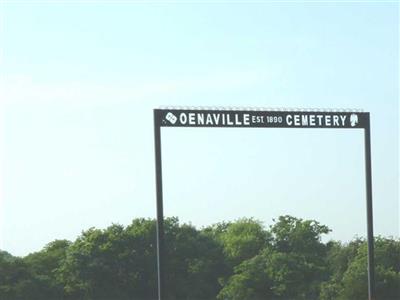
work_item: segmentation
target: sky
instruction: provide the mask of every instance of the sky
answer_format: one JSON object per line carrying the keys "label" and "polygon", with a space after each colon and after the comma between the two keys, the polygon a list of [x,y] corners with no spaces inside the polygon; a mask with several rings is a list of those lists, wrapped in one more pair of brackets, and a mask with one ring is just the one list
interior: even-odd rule
{"label": "sky", "polygon": [[[82,231],[91,227],[105,228],[113,223],[128,224],[136,217],[156,217],[152,109],[165,105],[188,106],[231,106],[323,108],[355,108],[371,112],[374,219],[375,234],[399,237],[399,57],[399,8],[396,2],[355,3],[323,2],[292,3],[245,2],[186,2],[87,2],[83,3],[21,2],[2,1],[0,5],[1,30],[0,35],[1,167],[0,248],[21,256],[40,249],[54,239],[75,239]],[[162,132],[166,214],[178,214],[181,219],[199,226],[245,215],[255,215],[268,225],[280,214],[288,213],[304,218],[314,218],[333,228],[332,238],[346,241],[356,235],[365,236],[365,206],[362,131],[256,131],[186,130],[173,132],[167,129]]]}

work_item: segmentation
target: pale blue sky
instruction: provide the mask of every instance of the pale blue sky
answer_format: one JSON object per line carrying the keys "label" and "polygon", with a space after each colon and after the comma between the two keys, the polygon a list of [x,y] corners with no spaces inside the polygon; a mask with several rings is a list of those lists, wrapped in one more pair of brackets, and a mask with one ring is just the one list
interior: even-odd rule
{"label": "pale blue sky", "polygon": [[[155,196],[152,109],[161,105],[176,105],[361,108],[371,112],[375,225],[376,234],[399,235],[398,125],[398,66],[398,3],[316,3],[156,4],[15,4],[3,2],[0,7],[2,23],[0,40],[1,58],[2,144],[2,181],[0,247],[16,255],[23,255],[40,249],[48,242],[56,238],[74,239],[82,230],[94,226],[103,228],[114,222],[128,224],[133,217],[155,217]],[[310,176],[294,176],[310,165],[310,159],[318,161],[317,170],[323,170],[321,163],[327,161],[328,175],[314,177],[321,180],[312,203],[332,203],[332,187],[344,199],[362,199],[342,211],[321,205],[321,221],[336,228],[334,238],[346,240],[356,234],[363,235],[364,225],[363,181],[362,166],[362,134],[337,131],[312,133],[245,133],[245,146],[236,147],[237,141],[234,130],[226,134],[197,132],[165,132],[166,170],[166,210],[201,225],[222,218],[233,218],[251,205],[241,205],[243,197],[248,196],[257,208],[268,202],[271,215],[287,211],[279,205],[297,196],[301,199],[310,198]],[[209,179],[201,190],[205,198],[225,194],[237,204],[233,210],[199,219],[198,207],[182,205],[194,186],[193,179],[205,177],[201,168],[196,176],[179,176],[178,170],[166,167],[192,161],[198,169],[210,163],[214,175],[234,180],[244,179],[247,171],[255,169],[251,184],[264,176],[264,169],[249,166],[266,165],[285,174],[279,167],[284,158],[270,159],[282,149],[273,147],[267,159],[261,151],[252,154],[250,144],[262,150],[267,145],[289,146],[296,141],[304,156],[284,152],[294,164],[292,175],[281,176],[286,182],[268,186],[258,183],[250,194],[242,193],[251,186],[233,189]],[[296,203],[287,212],[299,211],[300,217],[319,215],[311,202],[306,206]],[[215,168],[219,163],[224,166],[245,152],[238,177],[228,168]],[[204,144],[210,156],[199,150],[195,162],[182,149],[196,150]],[[358,210],[353,221],[338,222],[338,215]],[[290,184],[300,188],[299,193],[289,192],[281,193],[279,187]],[[226,145],[232,145],[229,155],[217,161]],[[271,221],[270,214],[260,215],[268,225]],[[326,154],[337,155],[334,161],[326,158]],[[173,144],[186,144],[175,151]],[[348,222],[348,231],[339,225]],[[203,195],[196,193],[192,201]],[[346,156],[343,149],[352,149]]]}

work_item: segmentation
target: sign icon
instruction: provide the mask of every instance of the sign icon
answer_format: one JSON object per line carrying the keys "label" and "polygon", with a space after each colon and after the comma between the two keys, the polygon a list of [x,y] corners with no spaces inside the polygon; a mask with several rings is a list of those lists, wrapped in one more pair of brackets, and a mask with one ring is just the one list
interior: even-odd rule
{"label": "sign icon", "polygon": [[168,112],[166,116],[166,120],[168,120],[171,124],[175,124],[177,120],[177,118],[173,113],[169,112]]}
{"label": "sign icon", "polygon": [[350,117],[351,126],[353,127],[357,125],[358,123],[358,115],[354,114],[353,113]]}

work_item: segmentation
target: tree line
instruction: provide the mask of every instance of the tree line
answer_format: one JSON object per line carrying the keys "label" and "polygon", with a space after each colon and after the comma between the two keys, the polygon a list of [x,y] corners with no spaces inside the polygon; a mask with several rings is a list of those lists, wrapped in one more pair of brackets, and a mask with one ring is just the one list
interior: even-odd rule
{"label": "tree line", "polygon": [[[166,273],[166,300],[317,300],[364,300],[368,298],[367,279],[367,246],[364,238],[356,238],[347,244],[336,241],[322,242],[321,237],[331,230],[317,221],[300,219],[290,216],[281,216],[267,229],[260,221],[245,218],[232,222],[223,222],[199,229],[189,224],[181,224],[177,218],[165,219]],[[0,300],[157,300],[156,221],[151,219],[134,219],[129,226],[114,224],[103,230],[94,228],[85,231],[73,242],[65,240],[56,240],[46,245],[42,250],[23,257],[15,257],[4,251],[0,251]],[[376,237],[375,244],[376,278],[377,300],[389,300],[400,299],[400,239]]]}

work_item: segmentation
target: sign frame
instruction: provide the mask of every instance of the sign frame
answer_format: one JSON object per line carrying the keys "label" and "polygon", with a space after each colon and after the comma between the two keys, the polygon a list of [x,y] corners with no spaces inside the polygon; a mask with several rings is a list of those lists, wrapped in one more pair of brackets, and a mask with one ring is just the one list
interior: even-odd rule
{"label": "sign frame", "polygon": [[164,265],[165,257],[163,199],[162,176],[161,137],[161,128],[163,127],[222,128],[304,128],[359,129],[363,129],[364,137],[365,169],[366,195],[367,233],[368,255],[368,300],[376,300],[375,283],[374,245],[373,222],[372,183],[370,113],[356,110],[282,109],[242,108],[227,109],[223,108],[190,108],[168,107],[153,110],[154,118],[155,171],[156,179],[157,229],[157,256],[158,290],[158,300],[165,300],[165,272]]}

